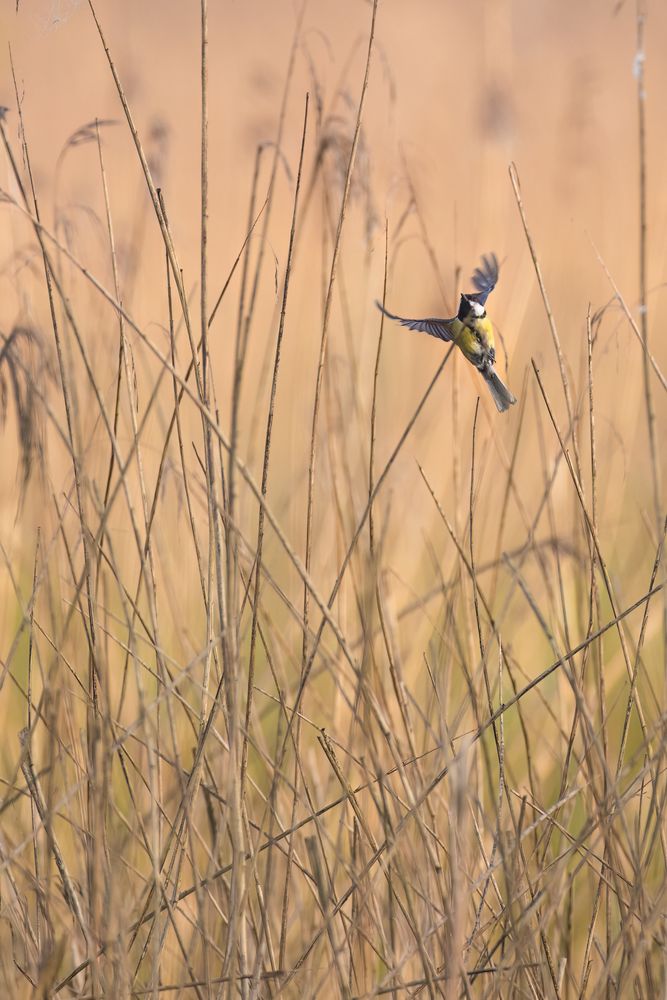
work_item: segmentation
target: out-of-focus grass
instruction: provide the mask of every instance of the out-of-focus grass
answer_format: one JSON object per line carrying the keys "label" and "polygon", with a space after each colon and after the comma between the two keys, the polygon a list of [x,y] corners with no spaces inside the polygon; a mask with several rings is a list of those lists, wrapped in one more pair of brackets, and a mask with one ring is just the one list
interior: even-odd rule
{"label": "out-of-focus grass", "polygon": [[[662,345],[665,197],[662,181],[665,11],[649,10],[642,63],[634,8],[482,3],[475,7],[379,4],[363,109],[360,105],[372,14],[368,4],[214,7],[208,17],[206,213],[201,205],[201,22],[185,4],[154,7],[95,6],[111,54],[109,63],[88,7],[20,9],[6,20],[22,114],[3,62],[3,225],[0,229],[0,389],[4,474],[0,481],[2,726],[0,971],[7,996],[239,995],[656,996],[664,989],[665,887],[664,780],[665,628],[664,503],[665,353]],[[380,321],[373,298],[406,315],[447,315],[482,252],[495,249],[503,265],[489,308],[501,336],[501,366],[520,404],[499,417],[476,373],[455,355],[442,367],[445,345]],[[297,180],[306,90],[310,96],[300,184]],[[527,234],[507,170],[516,163]],[[645,145],[638,132],[642,70],[645,74]],[[640,236],[640,175],[644,174],[647,234]],[[134,142],[112,71],[138,131]],[[643,368],[644,315],[651,361]],[[323,375],[315,426],[318,357]],[[639,276],[646,253],[646,302]]]}

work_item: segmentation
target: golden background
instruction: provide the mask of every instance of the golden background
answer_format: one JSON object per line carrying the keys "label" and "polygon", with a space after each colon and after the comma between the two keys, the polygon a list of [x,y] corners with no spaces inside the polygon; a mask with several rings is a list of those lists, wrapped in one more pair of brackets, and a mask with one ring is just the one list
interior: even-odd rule
{"label": "golden background", "polygon": [[[388,229],[387,307],[403,316],[449,316],[483,252],[497,252],[501,279],[487,306],[499,333],[499,366],[520,404],[499,416],[477,374],[459,356],[447,364],[375,500],[376,563],[364,528],[333,612],[379,702],[395,744],[354,703],[357,679],[327,629],[304,699],[300,754],[317,806],[341,794],[316,740],[321,726],[334,738],[351,785],[416,753],[428,753],[420,788],[489,714],[480,669],[473,586],[421,472],[469,556],[470,479],[475,405],[474,552],[480,582],[517,675],[503,681],[504,700],[590,632],[592,541],[531,363],[535,362],[560,431],[567,436],[568,416],[556,350],[509,174],[513,163],[562,350],[574,409],[586,509],[592,509],[586,313],[593,315],[597,535],[620,612],[648,592],[664,519],[667,211],[665,102],[667,7],[648,4],[642,64],[635,6],[627,2],[379,2],[370,73],[333,294],[317,440],[311,579],[326,601],[367,502],[371,409]],[[247,311],[266,213],[269,219],[241,386],[238,454],[259,484],[306,94],[311,98],[278,391],[267,501],[293,552],[305,561],[305,515],[315,379],[332,250],[363,78],[373,6],[359,0],[297,4],[250,0],[208,5],[208,298],[212,308],[267,194],[292,46],[294,50],[274,192],[248,243]],[[64,793],[91,768],[86,704],[89,677],[82,604],[65,630],[83,561],[71,461],[56,426],[66,427],[42,262],[31,222],[12,204],[21,194],[3,149],[0,171],[0,332],[27,327],[39,336],[22,358],[40,386],[31,477],[24,482],[14,385],[1,366],[0,627],[3,812],[3,880],[13,871],[34,905],[30,808],[20,770],[19,730],[31,725],[33,760],[45,764],[65,850],[82,886],[86,869],[76,850],[86,808]],[[4,132],[26,180],[10,51],[43,226],[113,295],[113,280],[95,123],[99,124],[123,307],[162,354],[170,353],[164,245],[106,56],[87,3],[5,2],[0,17],[0,102],[8,107]],[[162,192],[198,336],[200,280],[200,23],[197,3],[100,2],[95,7],[154,178]],[[153,541],[162,653],[191,675],[182,695],[199,714],[206,618],[177,449],[172,439],[160,487]],[[302,578],[267,526],[262,619],[275,664],[258,652],[250,774],[267,795],[280,694],[292,705],[302,664]],[[525,698],[524,736],[515,715],[507,713],[505,761],[517,812],[528,785],[544,811],[578,781],[577,765],[564,764],[576,700],[561,670]],[[103,565],[95,594],[108,695],[116,706],[127,672],[126,596],[135,589],[141,558],[127,509],[131,501],[143,532],[140,475],[134,460],[107,522],[113,566]],[[444,354],[443,344],[385,321],[377,384],[375,479],[388,460]],[[439,787],[432,805],[451,859],[456,830],[466,831],[469,879],[481,878],[500,827],[510,837],[510,813],[497,814],[497,782],[480,751],[469,752],[459,778]],[[650,760],[651,795],[663,795],[665,665],[664,596],[652,600],[637,662],[648,737],[632,711],[623,795]],[[547,897],[542,923],[557,959],[567,957],[561,995],[577,996],[597,876],[556,864],[556,848],[535,878]],[[96,390],[113,413],[118,364],[118,316],[81,272],[49,245],[91,362]],[[115,932],[139,918],[152,871],[132,817],[152,814],[145,787],[132,807],[117,773],[108,796],[129,819],[107,831],[121,861],[108,918]],[[97,398],[58,303],[74,394],[88,517],[96,530],[111,452]],[[630,686],[618,634],[612,629],[596,647],[582,688],[613,776]],[[220,428],[229,437],[243,254],[210,330],[211,370]],[[655,462],[649,448],[642,351],[605,268],[637,325],[641,327],[639,71],[645,72],[646,281],[650,388],[656,428]],[[207,557],[208,524],[200,415],[186,398],[181,410],[195,523]],[[604,988],[605,946],[618,934],[627,950],[638,939],[664,984],[664,920],[649,943],[603,908],[591,995]],[[142,471],[151,497],[174,403],[167,377],[141,436]],[[665,856],[657,847],[643,855],[640,880],[628,846],[623,876],[636,887],[635,909],[664,906]],[[152,733],[159,684],[149,669],[142,681],[128,680],[118,725]],[[295,878],[286,963],[295,962],[322,917],[311,888]],[[558,818],[576,837],[605,778],[574,739],[584,787]],[[236,522],[243,536],[239,600],[243,597],[257,542],[257,501],[239,478]],[[140,417],[161,372],[159,361],[127,330]],[[624,836],[645,846],[656,829],[632,795],[625,801]],[[357,964],[350,995],[368,995],[385,973],[371,949]],[[302,987],[315,996],[337,960],[323,950],[303,974]],[[500,703],[497,636],[482,612],[494,708]],[[246,603],[238,612],[240,697],[245,698],[250,616]],[[102,940],[99,920],[88,944],[59,955],[57,982]],[[127,388],[122,390],[117,449],[126,455],[134,438]],[[470,815],[449,810],[467,779],[483,852],[474,850]],[[181,954],[168,937],[161,974],[163,983],[183,981]],[[455,930],[433,949],[433,969],[451,962],[463,943]],[[456,878],[444,860],[466,937],[473,929],[475,900],[456,896]],[[171,815],[179,787],[164,753],[162,803]],[[596,628],[614,617],[598,564]],[[174,741],[190,768],[195,736],[177,719]],[[624,625],[633,661],[640,638],[641,608]],[[587,845],[601,857],[608,842],[602,818]],[[474,979],[474,996],[510,990],[500,975],[493,985]],[[184,375],[191,353],[180,327],[176,368]],[[420,849],[405,847],[405,868],[419,881]],[[4,959],[3,980],[17,996],[25,984]],[[224,737],[220,734],[211,758],[224,786]],[[416,949],[403,981],[424,979]],[[288,782],[280,793],[281,824],[290,825]],[[384,644],[377,629],[376,588],[386,617]],[[131,748],[141,774],[150,738]],[[254,211],[250,202],[258,146],[262,146]],[[362,865],[337,842],[330,857]],[[249,795],[249,811],[259,823],[260,799]],[[140,660],[152,648],[139,628]],[[69,926],[61,893],[53,908]],[[32,607],[34,561],[41,581]]]}

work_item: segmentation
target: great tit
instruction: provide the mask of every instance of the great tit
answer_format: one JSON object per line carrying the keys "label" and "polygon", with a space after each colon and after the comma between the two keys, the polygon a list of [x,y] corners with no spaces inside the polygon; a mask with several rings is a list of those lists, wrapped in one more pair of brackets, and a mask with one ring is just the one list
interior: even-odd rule
{"label": "great tit", "polygon": [[475,366],[484,378],[499,412],[504,412],[517,400],[497,374],[494,367],[496,357],[493,328],[486,312],[485,303],[498,281],[499,266],[495,252],[481,257],[481,265],[475,270],[471,280],[476,292],[461,294],[458,316],[447,319],[430,318],[420,319],[406,319],[390,313],[376,300],[377,307],[389,318],[412,330],[420,331],[447,342],[453,342],[462,352],[469,362]]}

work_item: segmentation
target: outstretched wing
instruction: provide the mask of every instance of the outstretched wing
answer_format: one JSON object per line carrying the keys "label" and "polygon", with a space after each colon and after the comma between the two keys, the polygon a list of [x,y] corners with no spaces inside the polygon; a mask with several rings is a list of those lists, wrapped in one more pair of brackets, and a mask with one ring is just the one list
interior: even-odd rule
{"label": "outstretched wing", "polygon": [[400,317],[389,312],[376,300],[375,304],[382,313],[389,318],[412,330],[424,332],[438,339],[445,341],[452,341],[451,319],[426,318],[424,319],[409,319]]}
{"label": "outstretched wing", "polygon": [[476,294],[472,294],[467,296],[484,305],[488,296],[493,290],[498,281],[499,267],[496,255],[493,252],[487,255],[483,255],[481,259],[481,265],[474,271],[471,281],[476,290]]}

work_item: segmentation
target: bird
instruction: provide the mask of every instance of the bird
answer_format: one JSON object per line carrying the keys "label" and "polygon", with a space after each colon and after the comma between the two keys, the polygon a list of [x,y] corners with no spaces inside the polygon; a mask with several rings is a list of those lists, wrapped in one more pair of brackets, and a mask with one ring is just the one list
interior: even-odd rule
{"label": "bird", "polygon": [[499,266],[495,252],[481,256],[481,262],[470,279],[475,291],[461,294],[457,316],[450,318],[409,319],[390,313],[377,299],[375,304],[385,316],[409,329],[426,333],[445,342],[453,342],[461,351],[469,362],[476,367],[484,379],[499,412],[504,412],[517,401],[515,397],[497,374],[494,366],[496,358],[493,328],[486,311],[486,301],[498,282]]}

